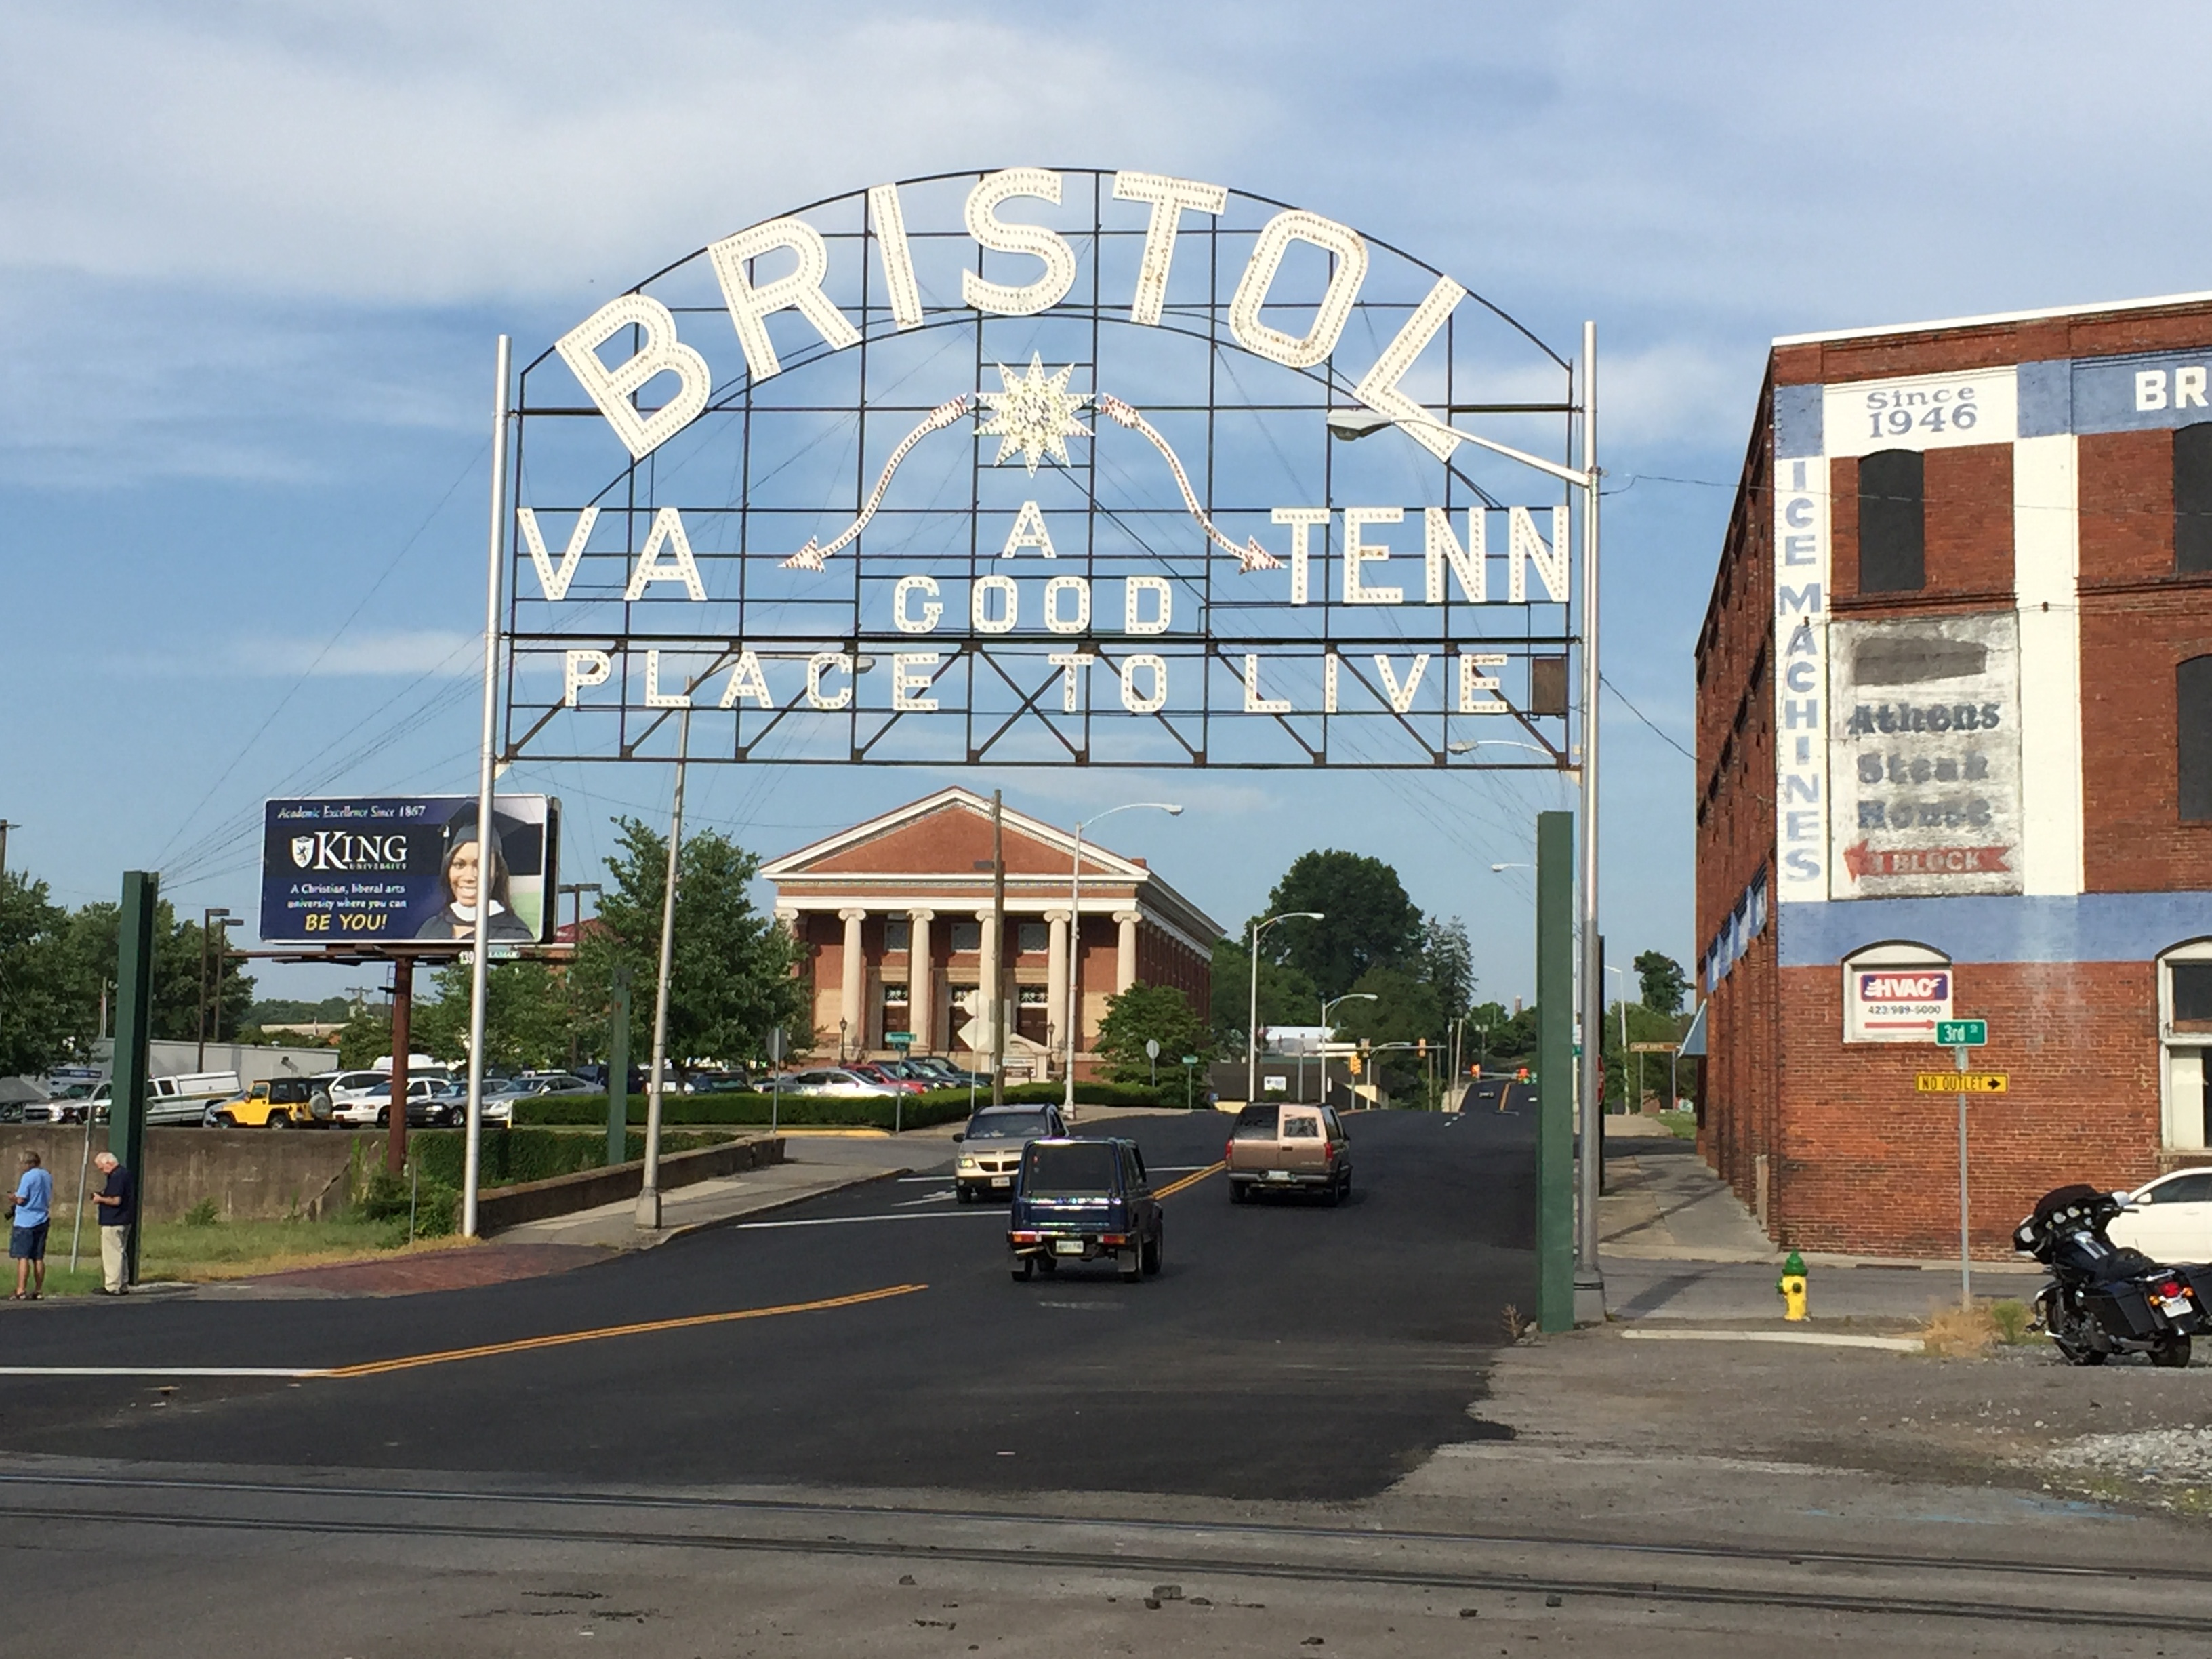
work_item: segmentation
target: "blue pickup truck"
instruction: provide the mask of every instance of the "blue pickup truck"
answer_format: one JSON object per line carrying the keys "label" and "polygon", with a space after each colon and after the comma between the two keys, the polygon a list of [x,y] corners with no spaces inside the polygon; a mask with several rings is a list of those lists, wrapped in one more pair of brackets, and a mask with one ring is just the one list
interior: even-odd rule
{"label": "blue pickup truck", "polygon": [[1134,1140],[1060,1137],[1030,1141],[1024,1149],[1012,1198],[1008,1235],[1012,1277],[1020,1282],[1039,1270],[1052,1274],[1062,1262],[1085,1262],[1113,1258],[1123,1279],[1130,1282],[1160,1272],[1164,1242],[1164,1217]]}

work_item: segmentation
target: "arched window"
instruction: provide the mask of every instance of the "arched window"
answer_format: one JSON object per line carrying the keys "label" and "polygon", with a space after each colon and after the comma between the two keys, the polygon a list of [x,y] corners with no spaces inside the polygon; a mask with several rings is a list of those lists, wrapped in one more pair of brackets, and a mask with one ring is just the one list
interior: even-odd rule
{"label": "arched window", "polygon": [[2162,1142],[2169,1148],[2198,1151],[2212,1144],[2212,1066],[2208,1066],[2208,1050],[2212,1050],[2212,940],[2198,940],[2168,951],[2159,961],[2160,1033],[2161,1044]]}
{"label": "arched window", "polygon": [[1925,586],[1923,456],[1917,451],[1887,450],[1863,456],[1858,471],[1859,590],[1862,593],[1919,591]]}
{"label": "arched window", "polygon": [[2200,422],[2175,429],[2172,437],[2172,477],[2175,565],[2177,574],[2212,574],[2212,422]]}
{"label": "arched window", "polygon": [[2176,746],[2179,817],[2185,823],[2212,822],[2212,656],[2200,656],[2180,662],[2176,670]]}

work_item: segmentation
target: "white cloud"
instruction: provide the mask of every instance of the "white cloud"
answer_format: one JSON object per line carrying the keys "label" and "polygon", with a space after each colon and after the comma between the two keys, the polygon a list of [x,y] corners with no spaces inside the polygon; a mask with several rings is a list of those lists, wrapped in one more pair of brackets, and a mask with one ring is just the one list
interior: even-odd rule
{"label": "white cloud", "polygon": [[226,659],[241,672],[287,676],[308,675],[318,678],[471,677],[481,672],[483,635],[454,630],[418,629],[351,635],[326,645],[278,640],[238,650]]}

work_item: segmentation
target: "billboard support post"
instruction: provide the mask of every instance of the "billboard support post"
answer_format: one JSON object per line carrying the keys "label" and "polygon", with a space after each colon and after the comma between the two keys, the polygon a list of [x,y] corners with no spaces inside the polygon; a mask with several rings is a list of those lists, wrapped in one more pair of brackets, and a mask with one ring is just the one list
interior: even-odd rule
{"label": "billboard support post", "polygon": [[404,952],[395,952],[392,960],[391,1074],[385,1164],[388,1172],[396,1176],[404,1173],[408,1151],[407,1097],[410,1081],[411,1012],[414,968],[412,957]]}
{"label": "billboard support post", "polygon": [[608,1105],[607,1128],[607,1164],[611,1166],[626,1161],[626,1135],[631,1008],[631,971],[626,964],[614,968],[610,1021],[607,1070]]}
{"label": "billboard support post", "polygon": [[1547,1333],[1573,1328],[1574,1318],[1574,1099],[1573,1012],[1573,815],[1562,811],[1538,814],[1536,842],[1537,878],[1537,1243],[1540,1328]]}
{"label": "billboard support post", "polygon": [[664,1091],[675,910],[678,894],[690,720],[688,707],[679,720],[678,751],[659,938],[651,1068],[647,1081],[647,1121],[645,1125],[641,1185],[635,1217],[638,1227],[656,1230],[661,1225],[661,1205],[657,1182]]}
{"label": "billboard support post", "polygon": [[[501,333],[495,347],[495,424],[491,447],[490,497],[477,824],[479,868],[474,918],[462,1228],[465,1237],[477,1236],[483,1097],[491,895],[496,836],[493,800],[500,653],[501,582],[505,534],[511,339]],[[404,1100],[394,1102],[394,1115],[404,1120]]]}
{"label": "billboard support post", "polygon": [[[156,872],[132,871],[125,872],[118,918],[115,1023],[111,1075],[110,1150],[122,1163],[140,1193],[145,1190],[143,1157],[152,993],[153,951],[159,878]],[[126,1229],[125,1283],[136,1283],[141,1226]]]}

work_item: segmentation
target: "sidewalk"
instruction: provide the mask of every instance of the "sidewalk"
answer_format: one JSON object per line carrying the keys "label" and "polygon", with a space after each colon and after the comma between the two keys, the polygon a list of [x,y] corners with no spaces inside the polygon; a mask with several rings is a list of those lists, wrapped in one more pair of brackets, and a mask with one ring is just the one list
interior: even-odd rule
{"label": "sidewalk", "polygon": [[[1782,1304],[1775,1285],[1783,1257],[1732,1190],[1706,1166],[1690,1141],[1635,1132],[1622,1137],[1615,1120],[1607,1119],[1607,1194],[1600,1201],[1601,1259],[1608,1315],[1614,1319],[1780,1322]],[[1957,1261],[1888,1261],[1808,1253],[1809,1303],[1814,1319],[1918,1322],[1936,1310],[1957,1305],[1960,1286]],[[1972,1272],[1976,1298],[2031,1299],[2044,1277],[2031,1263],[1977,1263]]]}

